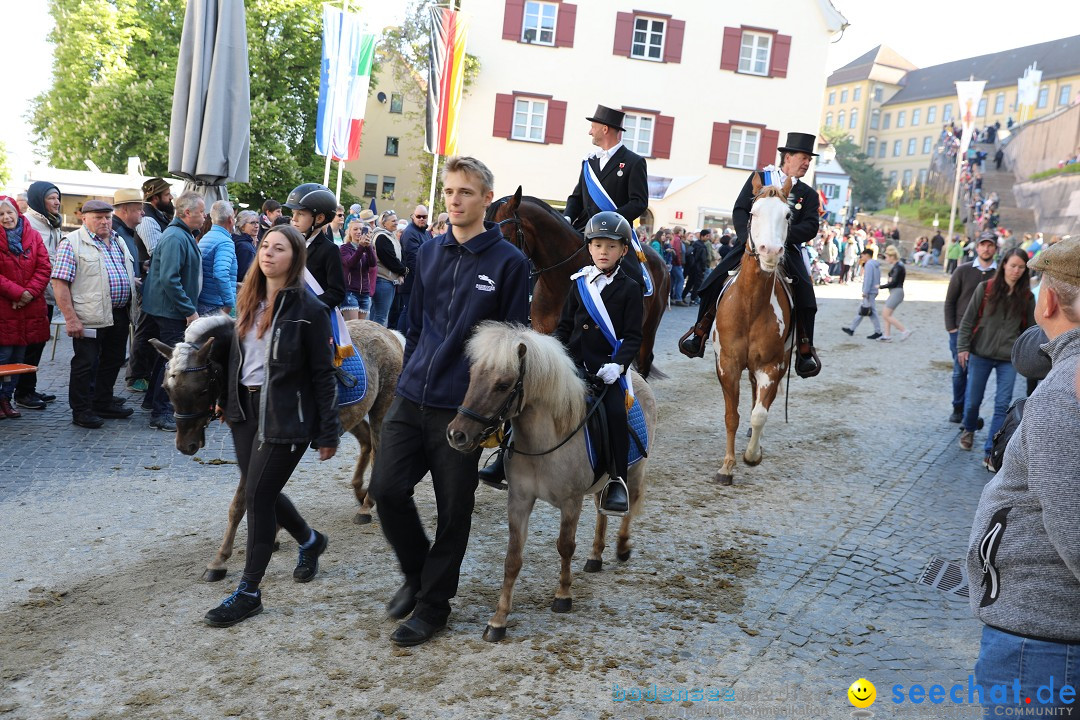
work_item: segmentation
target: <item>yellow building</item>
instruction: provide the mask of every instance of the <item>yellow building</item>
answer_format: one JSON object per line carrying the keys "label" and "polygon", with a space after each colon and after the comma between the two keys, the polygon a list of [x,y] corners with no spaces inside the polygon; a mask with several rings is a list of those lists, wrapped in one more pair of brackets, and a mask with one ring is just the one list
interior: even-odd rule
{"label": "yellow building", "polygon": [[970,79],[987,81],[978,107],[976,125],[978,129],[999,122],[1004,131],[1010,119],[1018,119],[1017,81],[1033,63],[1043,74],[1032,118],[1045,116],[1080,99],[1080,35],[1048,42],[918,69],[888,48],[880,46],[835,71],[827,81],[822,127],[847,129],[856,144],[860,145],[882,172],[889,187],[925,182],[932,156],[944,125],[957,120],[955,81]]}

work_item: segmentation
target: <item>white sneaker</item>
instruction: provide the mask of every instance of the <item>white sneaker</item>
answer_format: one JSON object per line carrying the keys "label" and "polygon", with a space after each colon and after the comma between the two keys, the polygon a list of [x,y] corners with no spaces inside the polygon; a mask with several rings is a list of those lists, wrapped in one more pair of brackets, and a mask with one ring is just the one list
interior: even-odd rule
{"label": "white sneaker", "polygon": [[906,341],[912,334],[914,330],[907,330],[899,334],[899,341]]}
{"label": "white sneaker", "polygon": [[878,341],[884,343],[891,343],[893,340],[893,338],[889,336],[884,336],[877,338]]}

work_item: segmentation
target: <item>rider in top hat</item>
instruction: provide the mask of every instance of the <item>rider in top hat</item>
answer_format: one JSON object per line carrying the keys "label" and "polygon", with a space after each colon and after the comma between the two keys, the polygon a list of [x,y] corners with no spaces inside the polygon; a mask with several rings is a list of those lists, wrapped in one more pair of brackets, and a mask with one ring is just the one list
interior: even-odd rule
{"label": "rider in top hat", "polygon": [[755,174],[759,176],[763,185],[783,186],[788,179],[794,181],[787,200],[792,211],[783,263],[788,276],[792,278],[791,290],[793,297],[798,341],[795,368],[800,377],[813,377],[821,371],[821,364],[813,346],[814,321],[817,308],[813,285],[801,253],[801,246],[815,237],[819,229],[819,200],[816,190],[800,180],[805,174],[813,157],[816,135],[791,131],[784,146],[780,147],[780,168],[770,165],[760,172],[751,173],[734,205],[732,216],[737,238],[730,251],[699,287],[700,304],[697,323],[680,339],[679,350],[689,357],[703,357],[704,341],[715,318],[717,301],[725,279],[740,263],[748,237],[751,206],[755,200],[752,185]]}
{"label": "rider in top hat", "polygon": [[[623,146],[622,139],[625,112],[598,105],[594,115],[585,119],[591,122],[589,134],[597,149],[590,153],[582,163],[577,184],[567,201],[564,213],[568,221],[581,233],[593,215],[603,211],[614,211],[624,217],[631,226],[648,208],[647,160]],[[624,272],[648,291],[649,287],[643,275],[638,253],[642,248],[636,242],[621,264]]]}

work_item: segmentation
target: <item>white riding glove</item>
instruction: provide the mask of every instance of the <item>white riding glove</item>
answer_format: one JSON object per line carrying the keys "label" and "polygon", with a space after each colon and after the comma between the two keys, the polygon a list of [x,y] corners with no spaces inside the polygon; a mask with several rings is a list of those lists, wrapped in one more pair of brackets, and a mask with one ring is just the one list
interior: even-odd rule
{"label": "white riding glove", "polygon": [[622,366],[616,363],[609,363],[602,366],[596,374],[604,383],[609,385],[615,382],[622,373]]}

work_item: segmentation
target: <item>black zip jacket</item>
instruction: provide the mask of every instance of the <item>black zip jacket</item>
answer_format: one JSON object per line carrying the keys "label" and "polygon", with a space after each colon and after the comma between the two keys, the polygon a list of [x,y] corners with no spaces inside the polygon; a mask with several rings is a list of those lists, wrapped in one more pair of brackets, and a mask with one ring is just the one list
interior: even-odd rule
{"label": "black zip jacket", "polygon": [[529,302],[529,263],[520,250],[505,240],[494,223],[485,222],[485,231],[461,245],[453,238],[453,230],[421,246],[417,254],[416,275],[408,308],[409,328],[397,394],[422,406],[456,409],[463,400],[469,384],[469,364],[463,350],[476,323],[489,320],[528,324]]}
{"label": "black zip jacket", "polygon": [[345,279],[339,249],[329,236],[329,231],[325,231],[318,234],[307,247],[306,267],[324,291],[318,298],[323,304],[330,308],[339,307],[345,298]]}
{"label": "black zip jacket", "polygon": [[906,278],[906,270],[903,262],[897,262],[892,267],[889,272],[887,283],[880,286],[879,289],[902,289]]}
{"label": "black zip jacket", "polygon": [[572,283],[559,323],[553,335],[564,344],[576,362],[584,365],[590,372],[595,373],[605,364],[613,362],[627,369],[638,354],[642,341],[643,299],[639,288],[620,268],[600,294],[613,325],[616,336],[622,341],[618,353],[613,353],[612,347],[582,302],[576,280]]}
{"label": "black zip jacket", "polygon": [[[267,350],[267,358],[259,411],[259,440],[276,444],[310,444],[314,447],[337,447],[341,431],[338,417],[336,373],[332,358],[332,333],[328,308],[304,287],[280,289],[275,300]],[[243,356],[239,333],[234,333],[229,359],[226,395],[226,419],[233,422],[246,420],[239,402],[240,393],[249,391],[240,384]]]}

